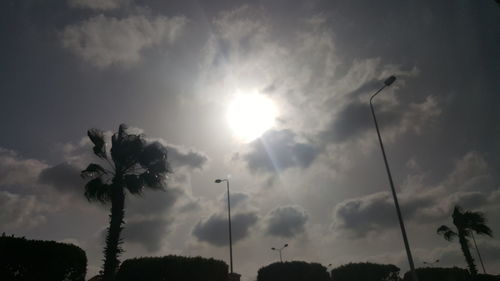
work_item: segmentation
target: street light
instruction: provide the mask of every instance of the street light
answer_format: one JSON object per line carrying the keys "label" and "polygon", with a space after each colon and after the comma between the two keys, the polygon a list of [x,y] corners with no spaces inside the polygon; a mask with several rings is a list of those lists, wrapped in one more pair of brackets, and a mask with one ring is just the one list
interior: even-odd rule
{"label": "street light", "polygon": [[280,259],[281,264],[283,262],[282,259],[282,250],[287,247],[288,247],[288,244],[284,244],[284,246],[280,248],[276,248],[272,247],[271,250],[276,251],[280,252],[279,253]]}
{"label": "street light", "polygon": [[227,193],[228,211],[228,215],[229,235],[229,239],[230,257],[230,272],[232,275],[233,271],[233,265],[232,246],[232,239],[231,222],[230,203],[229,183],[229,180],[227,179],[217,179],[216,178],[215,183],[220,183],[225,181],[227,185]]}
{"label": "street light", "polygon": [[384,85],[371,96],[370,101],[370,106],[376,129],[386,169],[390,185],[399,222],[409,263],[412,276],[414,281],[418,281],[410,248],[406,233],[404,224],[400,209],[391,174],[382,140],[379,129],[372,102],[373,98],[379,93],[386,87],[391,85],[396,79],[396,76],[391,76],[384,81]]}

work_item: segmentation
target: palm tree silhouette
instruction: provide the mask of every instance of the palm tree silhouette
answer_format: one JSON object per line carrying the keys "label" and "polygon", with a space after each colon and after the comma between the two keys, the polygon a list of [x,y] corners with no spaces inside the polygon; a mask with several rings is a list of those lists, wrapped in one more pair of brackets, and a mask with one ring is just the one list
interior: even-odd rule
{"label": "palm tree silhouette", "polygon": [[88,130],[88,136],[94,145],[93,150],[94,154],[107,163],[107,168],[95,163],[89,164],[87,168],[81,172],[82,177],[90,179],[85,186],[85,195],[88,200],[111,204],[109,228],[107,230],[104,252],[103,281],[113,281],[119,264],[118,255],[123,252],[120,246],[122,242],[120,236],[124,223],[124,210],[125,188],[131,194],[137,195],[141,193],[144,187],[155,189],[164,189],[166,175],[171,171],[167,160],[167,149],[158,142],[147,143],[142,135],[128,134],[126,125],[121,124],[117,133],[112,136],[112,147],[108,153],[103,132],[97,129]]}
{"label": "palm tree silhouette", "polygon": [[492,231],[486,224],[486,220],[483,213],[479,212],[463,211],[459,206],[455,206],[452,216],[454,224],[456,228],[456,232],[451,229],[447,226],[443,225],[437,229],[437,233],[443,236],[446,240],[451,241],[458,236],[460,245],[470,271],[471,275],[477,275],[477,270],[469,249],[469,241],[468,239],[474,232],[480,235],[485,235],[492,236]]}

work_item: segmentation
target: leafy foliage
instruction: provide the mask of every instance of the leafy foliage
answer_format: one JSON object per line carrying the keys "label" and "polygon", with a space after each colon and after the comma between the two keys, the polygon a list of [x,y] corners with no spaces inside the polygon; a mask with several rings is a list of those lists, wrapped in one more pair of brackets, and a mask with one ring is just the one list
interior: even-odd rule
{"label": "leafy foliage", "polygon": [[151,281],[161,281],[165,280],[180,281],[228,281],[228,265],[222,261],[197,257],[166,256],[164,257],[149,257],[129,259],[123,262],[116,276],[116,281],[134,281],[138,280]]}
{"label": "leafy foliage", "polygon": [[[455,267],[451,268],[439,268],[435,267],[433,268],[417,268],[415,271],[417,275],[419,280],[432,281],[443,281],[447,280],[460,281],[466,281],[470,280],[470,275],[468,271],[464,269]],[[403,281],[413,281],[410,270],[404,274]]]}
{"label": "leafy foliage", "polygon": [[437,233],[441,235],[448,241],[452,241],[457,235],[457,233],[450,229],[448,226],[443,225],[437,229]]}
{"label": "leafy foliage", "polygon": [[84,251],[75,245],[60,243],[53,241],[27,240],[23,238],[4,236],[0,236],[0,280],[19,281],[39,281],[37,280],[65,281],[69,280],[76,281],[84,281],[86,273],[87,261],[86,255]]}
{"label": "leafy foliage", "polygon": [[350,263],[336,268],[331,271],[332,280],[337,281],[349,281],[353,280],[360,281],[395,281],[399,280],[399,273],[400,269],[394,265],[390,264],[382,264],[370,263]]}
{"label": "leafy foliage", "polygon": [[118,256],[124,251],[119,247],[122,242],[120,236],[124,222],[124,210],[125,190],[132,194],[141,194],[144,188],[161,189],[165,187],[166,177],[170,170],[167,160],[167,149],[159,142],[148,143],[142,134],[128,134],[126,125],[122,124],[111,139],[112,146],[108,154],[104,133],[96,128],[88,130],[88,136],[94,145],[93,151],[96,156],[107,163],[109,167],[94,163],[89,164],[85,170],[81,171],[81,176],[89,180],[85,186],[85,195],[88,200],[103,203],[111,203],[110,223],[106,237],[104,267],[103,281],[112,281],[119,265]]}
{"label": "leafy foliage", "polygon": [[310,263],[299,261],[293,261],[281,263],[283,262],[274,263],[264,267],[260,268],[258,272],[257,281],[325,281],[330,280],[330,278],[326,268],[320,264],[316,263]]}

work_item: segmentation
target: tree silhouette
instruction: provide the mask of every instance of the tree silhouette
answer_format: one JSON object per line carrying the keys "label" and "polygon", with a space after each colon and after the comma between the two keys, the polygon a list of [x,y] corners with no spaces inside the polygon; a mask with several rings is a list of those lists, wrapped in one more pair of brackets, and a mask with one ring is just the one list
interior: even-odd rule
{"label": "tree silhouette", "polygon": [[121,124],[117,133],[112,136],[112,146],[109,153],[106,148],[106,143],[103,132],[97,129],[88,130],[88,136],[94,145],[93,150],[94,154],[107,163],[106,168],[98,164],[90,163],[87,168],[81,172],[82,177],[89,179],[85,186],[85,195],[88,200],[103,203],[111,202],[110,221],[106,237],[104,252],[103,281],[113,281],[119,265],[118,255],[123,251],[119,246],[122,242],[120,236],[124,223],[124,210],[125,188],[130,193],[136,195],[141,193],[144,187],[155,189],[163,189],[165,184],[165,178],[170,169],[167,160],[167,149],[158,142],[147,143],[143,135],[131,134],[127,133],[127,125]]}
{"label": "tree silhouette", "polygon": [[473,259],[469,249],[469,242],[468,238],[475,232],[480,235],[485,235],[492,236],[492,231],[486,224],[486,220],[483,213],[479,212],[463,211],[459,206],[455,206],[452,216],[456,231],[454,231],[447,226],[443,225],[437,229],[437,233],[443,236],[446,240],[451,241],[458,236],[459,242],[470,271],[471,275],[477,275],[477,270]]}

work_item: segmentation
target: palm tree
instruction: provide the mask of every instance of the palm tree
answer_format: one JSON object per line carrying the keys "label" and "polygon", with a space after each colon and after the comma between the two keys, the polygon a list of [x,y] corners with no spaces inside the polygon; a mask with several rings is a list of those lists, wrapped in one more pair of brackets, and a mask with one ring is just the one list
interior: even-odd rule
{"label": "palm tree", "polygon": [[458,236],[459,242],[470,271],[471,275],[477,275],[477,270],[469,249],[469,241],[468,239],[474,232],[480,235],[485,235],[492,236],[492,231],[486,224],[486,220],[483,213],[479,212],[463,211],[459,206],[455,206],[452,216],[456,231],[454,231],[447,226],[443,225],[437,229],[437,233],[443,236],[446,240],[450,241]]}
{"label": "palm tree", "polygon": [[126,127],[123,123],[112,137],[112,146],[109,153],[106,148],[106,142],[102,131],[95,129],[88,130],[88,136],[94,145],[93,150],[94,154],[102,160],[106,165],[101,165],[93,163],[89,164],[87,168],[81,172],[82,177],[89,179],[85,186],[85,196],[90,201],[96,201],[104,204],[111,202],[110,221],[106,237],[104,252],[103,281],[113,281],[119,264],[118,256],[122,251],[120,245],[122,241],[120,236],[124,223],[124,210],[125,190],[134,195],[140,194],[145,186],[154,189],[164,189],[166,176],[170,171],[169,165],[167,161],[167,149],[158,142],[147,143],[143,135],[129,134]]}

